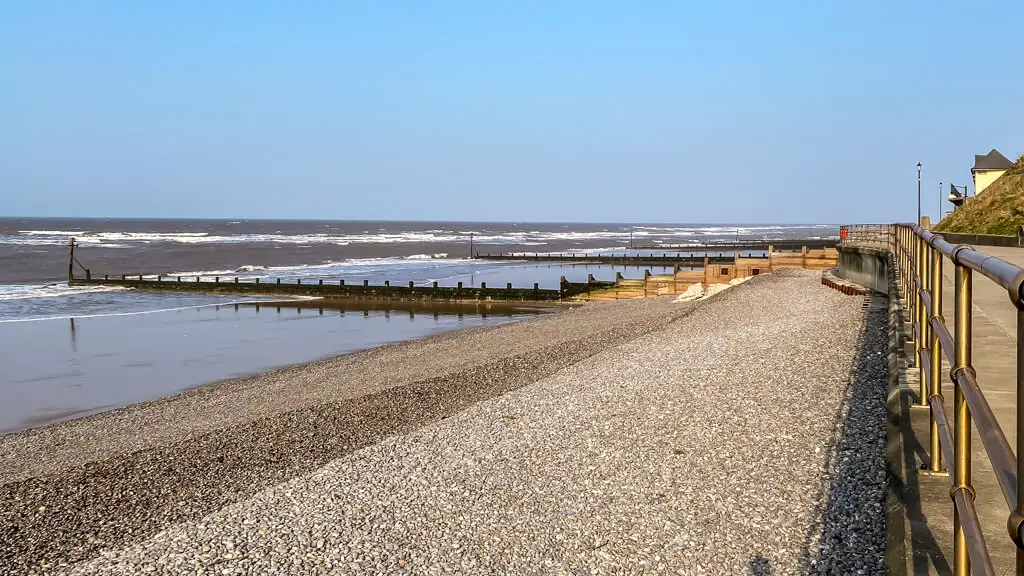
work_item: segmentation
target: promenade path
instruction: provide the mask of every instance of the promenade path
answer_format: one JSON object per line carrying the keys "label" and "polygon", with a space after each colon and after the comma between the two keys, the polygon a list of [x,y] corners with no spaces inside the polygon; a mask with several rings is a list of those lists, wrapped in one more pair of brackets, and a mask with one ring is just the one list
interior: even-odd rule
{"label": "promenade path", "polygon": [[[973,273],[973,362],[980,386],[1004,432],[1011,447],[1016,449],[1016,310],[1010,302],[1006,291],[979,273]],[[947,477],[930,477],[922,475],[916,479],[920,484],[920,508],[915,493],[909,494],[910,515],[916,524],[910,549],[913,574],[949,574],[952,557],[952,505],[949,495],[949,481]],[[1013,574],[1015,549],[1008,536],[1005,523],[1009,512],[981,440],[974,428],[972,438],[973,479],[977,492],[976,503],[986,539],[998,574]],[[908,474],[916,474],[914,469],[927,461],[928,411],[920,408],[912,413],[916,442],[906,446],[909,461]],[[952,334],[954,313],[953,265],[946,259],[943,268],[943,315]],[[977,246],[977,250],[1024,267],[1024,249],[986,246]],[[952,423],[952,387],[947,378],[943,385],[949,418]],[[908,379],[915,399],[918,386],[912,369]],[[950,373],[948,364],[944,361],[943,375]],[[912,475],[907,484],[913,485],[915,479]]]}
{"label": "promenade path", "polygon": [[[608,346],[534,380],[412,429],[386,436],[291,479],[267,487],[213,511],[100,550],[97,556],[64,564],[21,563],[19,573],[100,574],[620,574],[883,574],[885,480],[886,316],[884,304],[833,291],[820,285],[820,273],[788,269],[761,276],[698,305],[668,303],[688,312],[656,328]],[[489,365],[495,373],[517,369],[512,359]],[[611,303],[609,310],[640,310],[649,304]],[[491,331],[499,335],[530,328],[530,322]],[[601,314],[598,308],[566,314]],[[338,377],[321,369],[320,378]],[[231,441],[217,449],[235,449]]]}

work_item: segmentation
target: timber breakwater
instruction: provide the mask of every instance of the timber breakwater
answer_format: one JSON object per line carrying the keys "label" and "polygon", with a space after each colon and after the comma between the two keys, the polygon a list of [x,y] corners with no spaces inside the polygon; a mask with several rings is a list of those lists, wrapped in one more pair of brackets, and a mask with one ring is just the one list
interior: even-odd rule
{"label": "timber breakwater", "polygon": [[542,289],[537,282],[530,288],[513,287],[511,282],[502,287],[490,287],[483,283],[477,287],[465,287],[461,281],[455,287],[441,286],[435,281],[430,286],[417,285],[411,281],[406,285],[392,285],[389,280],[381,284],[372,284],[366,279],[360,284],[347,284],[344,280],[328,279],[299,279],[291,283],[280,281],[267,282],[258,280],[242,281],[238,276],[227,278],[215,277],[209,281],[198,277],[191,281],[180,277],[147,277],[147,275],[94,278],[90,275],[85,278],[72,278],[68,283],[74,286],[100,285],[149,290],[214,293],[332,298],[425,300],[490,300],[513,301],[559,301],[613,286],[614,282],[590,281],[585,283],[569,282],[563,276],[559,289]]}
{"label": "timber breakwater", "polygon": [[786,268],[822,270],[834,267],[838,261],[838,251],[829,247],[813,249],[803,243],[798,251],[775,251],[772,245],[765,244],[766,251],[762,254],[735,252],[730,255],[705,253],[698,258],[694,252],[674,252],[642,254],[476,254],[475,259],[492,261],[561,263],[571,265],[658,267],[673,269],[671,275],[654,275],[646,269],[640,279],[626,278],[618,271],[614,281],[599,280],[589,273],[586,282],[570,282],[562,275],[557,288],[542,288],[538,281],[526,287],[506,283],[492,286],[483,281],[477,286],[464,286],[461,281],[452,286],[441,286],[439,282],[398,284],[387,281],[377,284],[365,279],[353,284],[337,278],[299,278],[289,281],[268,278],[232,276],[189,276],[150,274],[95,275],[75,257],[72,246],[69,267],[69,284],[73,286],[110,286],[144,290],[278,296],[294,296],[328,298],[469,301],[531,301],[544,302],[587,299],[596,295],[602,298],[676,294],[697,283],[706,286]]}

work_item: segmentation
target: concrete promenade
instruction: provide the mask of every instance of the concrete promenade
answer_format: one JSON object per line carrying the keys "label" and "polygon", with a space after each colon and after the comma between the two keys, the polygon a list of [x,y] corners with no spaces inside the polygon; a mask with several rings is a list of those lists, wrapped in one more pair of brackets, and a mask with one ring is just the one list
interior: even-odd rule
{"label": "concrete promenade", "polygon": [[[821,286],[820,273],[788,270],[766,274],[699,304],[674,303],[671,298],[611,303],[494,328],[399,345],[299,367],[0,440],[0,558],[10,574],[781,574],[882,574],[884,537],[886,349],[885,306]],[[351,395],[356,380],[365,395]]]}
{"label": "concrete promenade", "polygon": [[[979,273],[974,273],[973,362],[980,386],[1012,448],[1016,448],[1016,310],[1010,302],[1006,291]],[[908,495],[909,514],[916,525],[910,550],[914,574],[949,574],[952,557],[952,503],[950,499],[948,478],[919,475],[920,502],[916,502],[917,494],[912,491]],[[998,574],[1013,574],[1015,547],[1007,535],[1006,522],[1009,512],[977,430],[973,428],[972,442],[974,485],[977,490],[976,502],[984,533]],[[922,408],[912,411],[913,425],[918,444],[905,446],[908,460],[918,468],[928,460],[928,410]],[[949,329],[953,332],[954,305],[953,265],[945,259],[943,269],[943,314]],[[977,250],[1024,267],[1024,249],[978,246]],[[949,365],[943,360],[943,390],[948,416],[952,422],[953,391],[948,379]],[[915,371],[911,370],[908,379],[914,399],[918,389]],[[908,474],[916,473],[908,466]],[[912,476],[907,483],[914,484]]]}

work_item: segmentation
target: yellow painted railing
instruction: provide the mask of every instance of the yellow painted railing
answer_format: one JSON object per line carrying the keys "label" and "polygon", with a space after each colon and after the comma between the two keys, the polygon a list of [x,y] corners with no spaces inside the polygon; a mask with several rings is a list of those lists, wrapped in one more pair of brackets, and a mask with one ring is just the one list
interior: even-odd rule
{"label": "yellow painted railing", "polygon": [[[982,274],[1006,290],[1010,301],[1017,309],[1016,430],[1017,455],[1024,449],[1024,291],[1024,269],[965,245],[952,245],[941,237],[912,224],[843,227],[841,244],[874,246],[891,250],[895,261],[899,289],[909,308],[914,348],[914,367],[920,377],[918,405],[930,407],[929,471],[940,473],[947,462],[953,503],[954,573],[958,576],[995,574],[974,503],[975,489],[972,483],[971,445],[971,425],[976,425],[1009,510],[1006,526],[1010,537],[1017,547],[1016,574],[1024,574],[1024,485],[1024,472],[980,387],[972,363],[972,277],[975,272]],[[942,267],[947,259],[954,267],[954,329],[951,335],[942,314],[943,287]],[[953,422],[949,423],[944,406],[942,363],[943,355],[952,367],[948,377],[953,386]]]}

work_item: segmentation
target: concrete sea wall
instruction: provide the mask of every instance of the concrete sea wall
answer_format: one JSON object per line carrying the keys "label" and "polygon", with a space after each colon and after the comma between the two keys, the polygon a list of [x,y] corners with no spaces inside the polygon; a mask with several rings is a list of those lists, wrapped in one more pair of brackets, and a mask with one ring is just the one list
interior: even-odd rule
{"label": "concrete sea wall", "polygon": [[1024,247],[1024,226],[1016,236],[1002,235],[978,234],[966,234],[943,232],[937,232],[947,241],[953,244],[965,244],[985,246],[1010,247]]}
{"label": "concrete sea wall", "polygon": [[888,252],[879,249],[855,246],[843,246],[839,248],[838,276],[842,278],[869,288],[877,292],[887,293],[889,289],[889,281]]}

